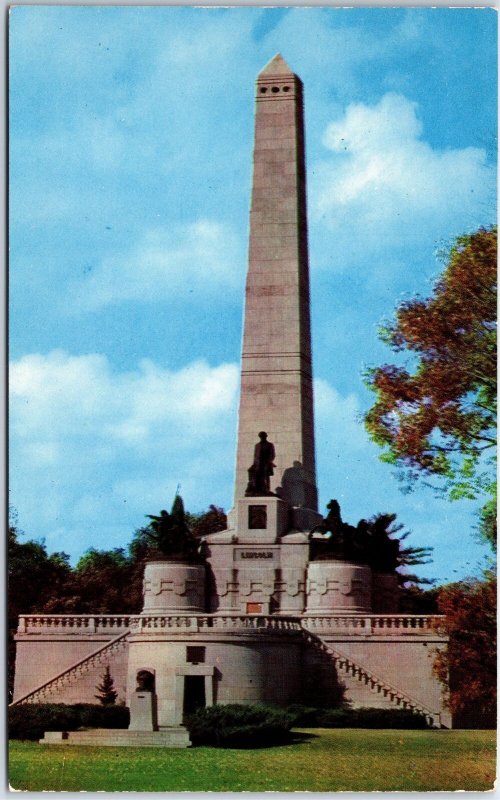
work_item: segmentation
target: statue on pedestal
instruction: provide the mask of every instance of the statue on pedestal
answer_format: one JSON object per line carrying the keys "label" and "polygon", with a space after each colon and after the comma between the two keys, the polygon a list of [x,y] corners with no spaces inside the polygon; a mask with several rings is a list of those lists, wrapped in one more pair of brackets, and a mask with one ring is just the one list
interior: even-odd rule
{"label": "statue on pedestal", "polygon": [[270,478],[274,473],[274,467],[275,449],[273,443],[268,441],[266,432],[262,431],[258,434],[260,441],[255,445],[254,454],[254,461],[248,471],[249,480],[245,495],[248,496],[262,496],[271,495],[270,486]]}

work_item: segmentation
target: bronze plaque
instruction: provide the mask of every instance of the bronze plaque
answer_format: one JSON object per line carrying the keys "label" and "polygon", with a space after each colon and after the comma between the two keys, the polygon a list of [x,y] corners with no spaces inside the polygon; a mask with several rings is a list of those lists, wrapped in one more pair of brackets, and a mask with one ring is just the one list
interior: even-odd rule
{"label": "bronze plaque", "polygon": [[267,509],[266,505],[248,505],[248,529],[267,529]]}
{"label": "bronze plaque", "polygon": [[246,613],[249,614],[261,614],[263,611],[263,604],[261,603],[255,602],[251,602],[246,604]]}

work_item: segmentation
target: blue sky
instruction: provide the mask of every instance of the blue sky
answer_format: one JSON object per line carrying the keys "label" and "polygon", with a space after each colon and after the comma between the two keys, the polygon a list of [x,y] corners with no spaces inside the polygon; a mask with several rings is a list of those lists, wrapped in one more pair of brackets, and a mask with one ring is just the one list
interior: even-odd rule
{"label": "blue sky", "polygon": [[305,84],[305,102],[318,483],[322,510],[331,497],[338,498],[347,522],[390,510],[413,532],[408,544],[434,546],[434,562],[419,573],[445,582],[478,571],[487,550],[473,539],[476,502],[450,503],[422,485],[405,495],[391,468],[379,462],[377,448],[369,440],[359,419],[372,400],[360,377],[364,367],[392,359],[376,331],[403,298],[429,293],[442,266],[435,254],[456,236],[495,220],[496,86],[496,13],[490,9],[189,8],[179,7],[17,6],[10,11],[10,501],[19,511],[19,524],[30,538],[44,538],[49,550],[65,550],[74,560],[89,547],[124,547],[148,514],[170,505],[178,483],[188,509],[199,512],[213,502],[228,510],[232,503],[238,383],[252,157],[254,79],[263,66],[279,51]]}

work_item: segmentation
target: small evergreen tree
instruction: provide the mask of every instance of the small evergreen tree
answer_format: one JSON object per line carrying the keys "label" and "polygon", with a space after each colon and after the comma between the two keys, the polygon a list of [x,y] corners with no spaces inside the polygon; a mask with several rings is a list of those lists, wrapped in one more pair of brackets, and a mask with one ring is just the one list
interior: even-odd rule
{"label": "small evergreen tree", "polygon": [[93,696],[104,706],[114,705],[118,695],[118,693],[114,688],[114,681],[111,675],[109,665],[107,665],[104,672],[101,676],[101,683],[96,685],[96,690],[99,693]]}

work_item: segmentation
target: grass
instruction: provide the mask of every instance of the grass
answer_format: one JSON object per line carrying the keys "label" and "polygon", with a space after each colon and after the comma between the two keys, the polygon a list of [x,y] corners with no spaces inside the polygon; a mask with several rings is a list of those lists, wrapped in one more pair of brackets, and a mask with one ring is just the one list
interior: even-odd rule
{"label": "grass", "polygon": [[26,742],[10,742],[10,784],[14,789],[33,791],[215,791],[281,791],[423,791],[454,790],[483,791],[492,789],[495,776],[495,731],[406,731],[346,729],[312,729],[296,731],[296,742],[290,745],[254,750],[217,749],[204,747],[182,750],[147,748],[52,746]]}

